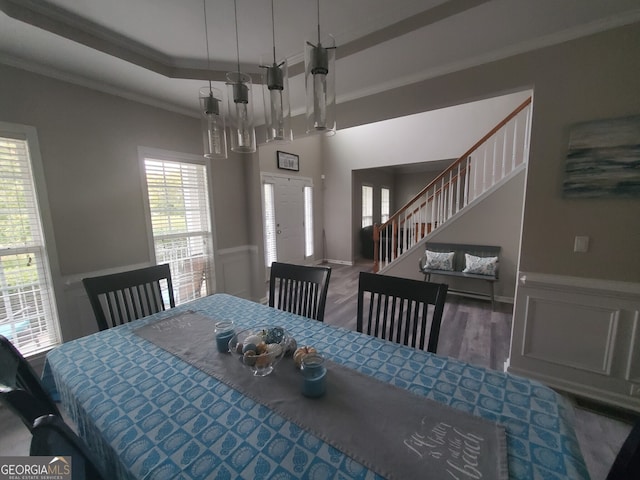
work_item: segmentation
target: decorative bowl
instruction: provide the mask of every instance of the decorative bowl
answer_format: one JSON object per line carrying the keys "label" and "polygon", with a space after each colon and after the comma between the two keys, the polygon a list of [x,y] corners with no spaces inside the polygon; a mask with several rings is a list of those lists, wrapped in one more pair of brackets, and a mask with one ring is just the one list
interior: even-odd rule
{"label": "decorative bowl", "polygon": [[276,364],[282,359],[289,347],[291,338],[284,328],[280,327],[266,326],[258,326],[252,328],[243,330],[236,332],[229,342],[229,351],[233,354],[238,356],[240,362],[250,370],[252,371],[254,376],[265,376],[271,373],[274,369]]}

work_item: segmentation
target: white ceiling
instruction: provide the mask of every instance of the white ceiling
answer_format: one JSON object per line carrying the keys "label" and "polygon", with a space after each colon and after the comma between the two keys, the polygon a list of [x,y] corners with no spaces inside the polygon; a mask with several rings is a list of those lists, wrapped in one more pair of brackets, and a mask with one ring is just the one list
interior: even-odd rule
{"label": "white ceiling", "polygon": [[[0,0],[0,63],[8,64],[191,115],[198,116],[198,90],[210,78],[224,91],[222,80],[225,71],[235,70],[236,50],[233,0],[206,0],[210,61],[207,67],[203,0]],[[320,24],[322,35],[333,33],[337,43],[336,86],[338,103],[537,48],[640,20],[640,1],[634,0],[320,0]],[[316,0],[274,0],[277,56],[289,59],[292,114],[303,113],[304,85],[301,62],[304,42],[317,30]],[[252,74],[255,83],[260,81],[258,64],[272,55],[271,5],[270,0],[237,0],[240,69]],[[254,85],[254,103],[258,124],[262,117],[262,96],[259,85]]]}

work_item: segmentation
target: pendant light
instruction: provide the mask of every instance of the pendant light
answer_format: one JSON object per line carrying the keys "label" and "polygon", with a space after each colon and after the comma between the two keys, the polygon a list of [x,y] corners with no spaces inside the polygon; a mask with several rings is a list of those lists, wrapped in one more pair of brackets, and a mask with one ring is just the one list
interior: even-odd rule
{"label": "pendant light", "polygon": [[271,0],[272,26],[273,60],[272,65],[259,65],[266,70],[263,76],[263,95],[265,116],[266,136],[266,142],[272,142],[283,143],[292,141],[293,137],[291,128],[287,59],[283,59],[279,64],[276,60],[275,33],[274,6],[274,0]]}
{"label": "pendant light", "polygon": [[316,132],[334,134],[336,128],[335,111],[335,40],[330,35],[323,46],[321,42],[320,31],[320,13],[319,0],[317,0],[317,14],[318,18],[317,35],[317,45],[307,41],[305,45],[305,77],[307,134]]}
{"label": "pendant light", "polygon": [[[211,80],[209,80],[209,85],[200,89],[199,96],[200,108],[202,120],[203,139],[204,145],[204,155],[206,158],[219,159],[227,159],[227,147],[224,116],[220,109],[220,103],[222,100],[222,93],[217,89],[212,87]],[[207,58],[207,69],[210,70],[210,62],[207,21],[206,8],[206,0],[203,0],[206,44]]]}
{"label": "pendant light", "polygon": [[252,82],[250,76],[240,71],[238,31],[237,12],[237,5],[236,0],[234,0],[235,25],[236,29],[237,61],[237,71],[227,73],[226,77],[227,93],[230,121],[231,135],[231,150],[235,152],[244,153],[251,153],[256,151],[255,130],[253,122]]}

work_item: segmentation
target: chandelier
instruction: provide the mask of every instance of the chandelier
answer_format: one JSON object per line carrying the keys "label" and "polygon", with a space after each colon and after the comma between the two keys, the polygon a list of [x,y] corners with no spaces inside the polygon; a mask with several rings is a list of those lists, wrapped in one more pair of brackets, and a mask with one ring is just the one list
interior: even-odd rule
{"label": "chandelier", "polygon": [[[306,132],[333,134],[336,130],[335,107],[335,40],[330,36],[321,39],[320,18],[320,1],[316,0],[317,26],[312,38],[304,43],[304,75],[306,99]],[[288,67],[287,59],[278,59],[276,55],[274,0],[271,0],[272,44],[272,57],[259,67],[265,69],[261,81],[262,85],[265,116],[266,142],[290,142],[293,138],[290,114]],[[237,70],[226,74],[227,107],[231,150],[240,153],[251,153],[256,151],[256,144],[253,105],[253,87],[251,75],[241,72],[240,65],[237,0],[234,0],[234,16],[236,43],[236,58]],[[210,79],[207,86],[201,88],[199,94],[205,157],[215,159],[227,158],[226,120],[221,105],[223,98],[222,92],[212,86]],[[211,70],[207,20],[206,0],[203,0],[207,62],[207,70]]]}

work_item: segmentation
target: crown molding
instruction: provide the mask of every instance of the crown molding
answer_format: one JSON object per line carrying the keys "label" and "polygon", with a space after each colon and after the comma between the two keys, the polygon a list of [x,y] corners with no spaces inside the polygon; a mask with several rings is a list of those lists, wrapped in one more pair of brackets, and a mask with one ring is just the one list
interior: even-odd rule
{"label": "crown molding", "polygon": [[[226,82],[226,73],[230,70],[236,70],[235,65],[230,69],[227,63],[214,63],[210,70],[204,66],[194,66],[193,62],[188,62],[184,59],[172,57],[95,23],[72,12],[51,4],[33,0],[0,0],[0,10],[11,18],[42,29],[77,43],[170,78],[219,81]],[[252,77],[259,78],[261,73],[258,67],[253,65],[241,65],[242,71],[251,74]]]}
{"label": "crown molding", "polygon": [[[179,58],[173,58],[52,4],[36,0],[0,0],[0,10],[15,19],[37,27],[169,78],[225,82],[227,71],[234,70],[235,65],[216,63],[213,69],[207,69],[205,63]],[[510,46],[481,55],[455,62],[436,68],[430,68],[352,92],[337,95],[336,103],[344,103],[481,65],[636,22],[640,20],[640,8],[631,12],[597,21],[567,30]],[[335,59],[340,60],[397,37],[481,5],[489,0],[452,0],[352,41],[338,46]],[[35,73],[195,118],[200,118],[195,110],[158,100],[151,97],[109,86],[104,83],[0,53],[0,62]],[[289,78],[304,74],[303,53],[289,57]],[[261,71],[256,65],[241,65],[242,71],[251,74],[254,84],[261,84]],[[292,115],[304,113],[304,108],[292,109]]]}
{"label": "crown molding", "polygon": [[[181,58],[171,57],[58,6],[36,0],[0,0],[0,9],[10,17],[20,21],[45,30],[82,45],[107,54],[170,78],[176,78],[225,82],[227,71],[235,71],[235,64],[231,69],[229,64],[213,62],[213,68]],[[342,45],[336,50],[336,59],[341,59],[396,37],[437,22],[487,2],[490,0],[450,0],[437,6]],[[296,54],[289,61],[289,73],[291,77],[304,73],[304,61],[303,54]],[[254,84],[262,84],[262,73],[257,65],[243,64],[240,71],[250,74]]]}
{"label": "crown molding", "polygon": [[640,21],[640,8],[632,12],[632,13],[593,22],[535,39],[508,46],[504,48],[482,55],[447,64],[437,68],[425,69],[416,73],[396,78],[390,81],[380,83],[372,87],[359,89],[354,92],[336,96],[336,103],[344,103],[409,85],[482,65],[532,51],[562,43],[630,24]]}
{"label": "crown molding", "polygon": [[76,85],[137,102],[194,118],[200,118],[199,113],[193,109],[186,108],[173,104],[160,101],[155,98],[120,89],[76,74],[71,74],[51,67],[28,61],[0,53],[0,63],[5,65]]}

